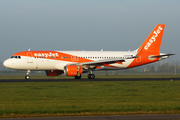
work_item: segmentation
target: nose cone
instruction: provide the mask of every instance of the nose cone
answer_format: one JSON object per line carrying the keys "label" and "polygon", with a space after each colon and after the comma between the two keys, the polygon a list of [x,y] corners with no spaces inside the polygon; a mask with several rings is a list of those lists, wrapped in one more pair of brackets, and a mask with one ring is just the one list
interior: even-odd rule
{"label": "nose cone", "polygon": [[21,68],[20,65],[22,64],[21,60],[20,62],[18,58],[18,60],[14,59],[8,59],[4,61],[3,64],[5,67],[12,69],[20,69]]}
{"label": "nose cone", "polygon": [[10,64],[11,63],[7,60],[6,59],[3,63],[4,66],[8,68],[9,68]]}
{"label": "nose cone", "polygon": [[4,61],[3,64],[5,67],[9,68],[13,68],[14,66],[14,62],[12,60],[8,59]]}

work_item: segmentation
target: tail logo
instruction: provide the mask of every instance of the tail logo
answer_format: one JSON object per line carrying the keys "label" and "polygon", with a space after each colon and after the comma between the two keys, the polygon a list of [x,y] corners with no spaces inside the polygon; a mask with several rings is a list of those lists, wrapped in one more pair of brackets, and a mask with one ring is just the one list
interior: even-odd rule
{"label": "tail logo", "polygon": [[158,29],[153,32],[153,36],[151,38],[144,47],[145,50],[149,50],[148,49],[156,40],[156,39],[163,29],[160,25],[158,28]]}

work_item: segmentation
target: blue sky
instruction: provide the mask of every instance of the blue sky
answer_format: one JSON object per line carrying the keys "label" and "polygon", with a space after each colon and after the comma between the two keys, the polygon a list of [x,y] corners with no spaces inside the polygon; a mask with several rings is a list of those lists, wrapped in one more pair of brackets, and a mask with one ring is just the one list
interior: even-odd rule
{"label": "blue sky", "polygon": [[104,51],[119,51],[134,50],[138,48],[144,41],[157,24],[166,24],[162,43],[160,51],[164,53],[177,53],[177,55],[172,57],[174,59],[179,59],[180,51],[179,45],[180,43],[179,37],[180,33],[180,17],[179,13],[180,9],[180,0],[106,0],[15,0],[17,1],[9,0],[0,0],[0,50],[0,61],[3,61],[8,58],[13,54],[17,52],[24,51],[29,49],[34,50],[88,50],[99,50],[104,49]]}

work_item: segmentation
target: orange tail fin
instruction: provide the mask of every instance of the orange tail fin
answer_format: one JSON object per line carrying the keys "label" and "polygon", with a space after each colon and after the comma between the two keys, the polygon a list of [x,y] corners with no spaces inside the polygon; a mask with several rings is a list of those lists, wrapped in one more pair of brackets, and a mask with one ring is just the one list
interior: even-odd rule
{"label": "orange tail fin", "polygon": [[139,55],[141,52],[150,52],[159,53],[162,39],[165,26],[165,24],[158,24],[150,34],[144,42],[138,49],[137,51]]}

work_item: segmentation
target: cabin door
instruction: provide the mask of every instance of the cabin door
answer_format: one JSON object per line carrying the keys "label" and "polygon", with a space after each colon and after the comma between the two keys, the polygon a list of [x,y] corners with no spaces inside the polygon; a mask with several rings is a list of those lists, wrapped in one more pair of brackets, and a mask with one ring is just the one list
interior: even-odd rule
{"label": "cabin door", "polygon": [[27,63],[33,63],[33,57],[31,52],[28,52],[27,55]]}

